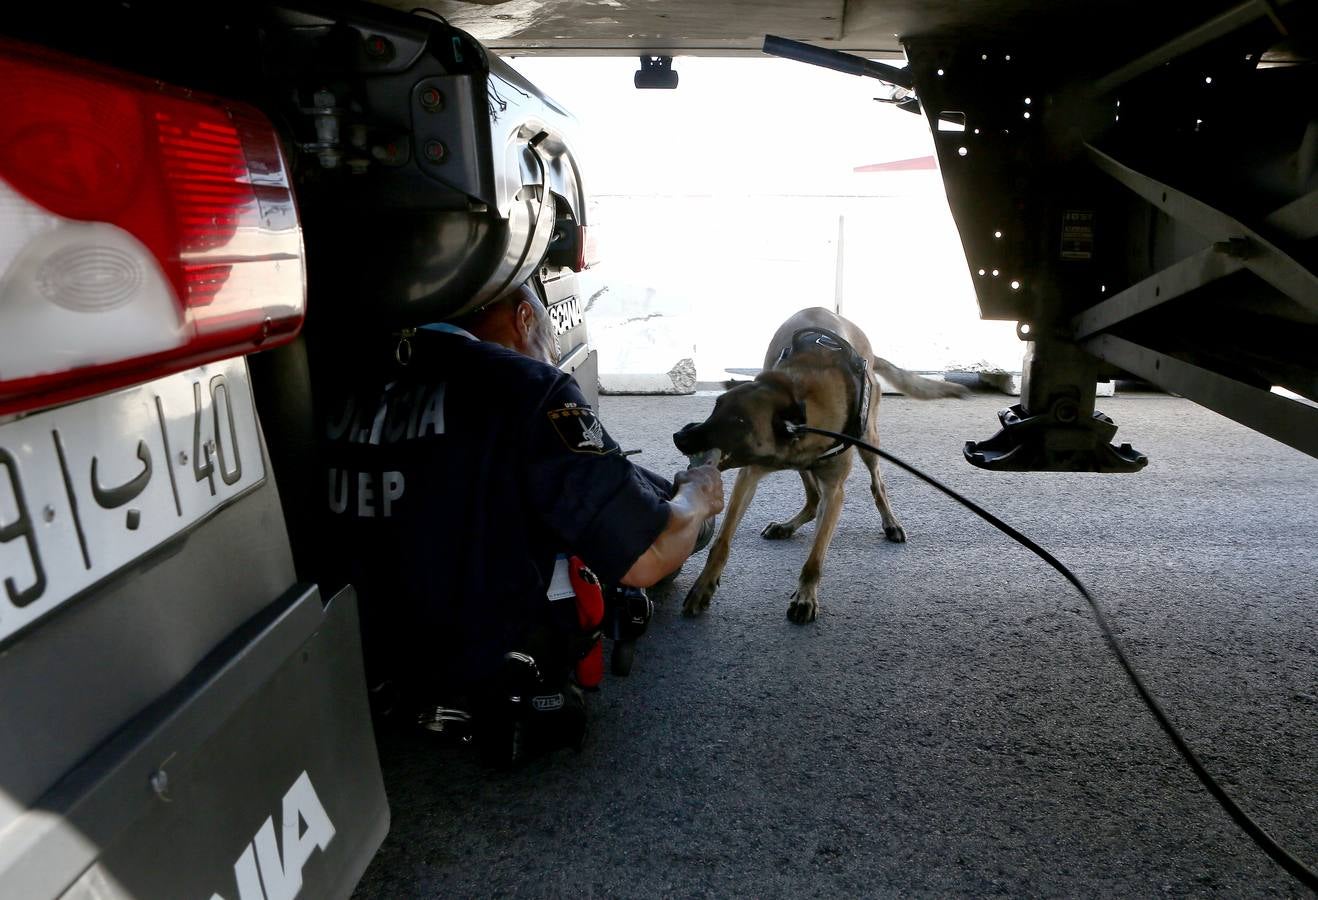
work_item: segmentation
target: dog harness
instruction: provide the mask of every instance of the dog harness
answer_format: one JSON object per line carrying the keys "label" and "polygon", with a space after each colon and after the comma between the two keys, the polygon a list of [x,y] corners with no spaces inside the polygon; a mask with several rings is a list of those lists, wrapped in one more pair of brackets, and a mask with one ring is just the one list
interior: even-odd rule
{"label": "dog harness", "polygon": [[[807,328],[796,331],[791,341],[783,350],[774,365],[775,369],[795,353],[821,350],[839,355],[842,368],[853,376],[855,387],[855,402],[842,433],[858,439],[863,439],[863,432],[871,403],[873,382],[870,373],[871,360],[860,355],[851,344],[834,332],[820,328]],[[830,458],[845,451],[849,445],[838,440],[834,445],[819,456],[816,462]]]}

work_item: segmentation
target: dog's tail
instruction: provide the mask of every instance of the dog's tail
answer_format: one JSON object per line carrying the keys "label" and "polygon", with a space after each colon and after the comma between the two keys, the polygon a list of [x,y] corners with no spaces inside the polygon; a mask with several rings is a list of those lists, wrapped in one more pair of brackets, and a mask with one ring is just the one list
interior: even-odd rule
{"label": "dog's tail", "polygon": [[954,397],[963,398],[968,394],[967,388],[959,384],[942,381],[937,381],[917,375],[900,368],[881,358],[874,356],[873,361],[875,372],[908,397],[922,400]]}

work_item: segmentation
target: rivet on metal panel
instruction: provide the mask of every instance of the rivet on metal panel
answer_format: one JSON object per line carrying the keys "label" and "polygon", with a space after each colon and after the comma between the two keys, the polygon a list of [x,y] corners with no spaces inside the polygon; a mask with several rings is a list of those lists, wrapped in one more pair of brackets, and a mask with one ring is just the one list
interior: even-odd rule
{"label": "rivet on metal panel", "polygon": [[148,781],[151,788],[158,798],[165,802],[173,802],[169,794],[169,777],[164,767],[173,759],[176,754],[170,754],[149,777]]}

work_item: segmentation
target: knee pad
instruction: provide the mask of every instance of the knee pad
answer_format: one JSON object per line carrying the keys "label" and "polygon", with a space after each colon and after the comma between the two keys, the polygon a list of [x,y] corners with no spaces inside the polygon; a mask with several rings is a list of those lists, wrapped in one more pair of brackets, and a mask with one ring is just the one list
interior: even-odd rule
{"label": "knee pad", "polygon": [[614,641],[634,641],[645,633],[653,613],[653,603],[643,589],[618,586],[610,589],[607,606],[607,632]]}
{"label": "knee pad", "polygon": [[611,660],[611,670],[614,675],[624,677],[630,673],[635,653],[635,642],[646,630],[653,613],[653,603],[642,589],[618,586],[611,589],[608,596],[606,623],[607,632],[614,642]]}
{"label": "knee pad", "polygon": [[712,540],[715,534],[717,525],[717,516],[711,516],[702,522],[692,553],[696,553],[706,548]]}
{"label": "knee pad", "polygon": [[541,754],[564,747],[580,750],[584,743],[587,731],[586,699],[580,689],[567,678],[546,678],[533,658],[521,652],[511,652],[505,655],[503,667],[494,686],[485,699],[475,719],[475,736],[482,755],[488,763],[501,767],[515,766]]}

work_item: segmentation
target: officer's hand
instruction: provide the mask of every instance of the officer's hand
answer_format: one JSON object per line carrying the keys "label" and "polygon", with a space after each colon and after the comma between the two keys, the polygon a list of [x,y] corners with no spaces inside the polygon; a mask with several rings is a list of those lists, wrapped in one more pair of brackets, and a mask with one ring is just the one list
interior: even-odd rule
{"label": "officer's hand", "polygon": [[721,513],[724,507],[724,500],[722,479],[719,471],[714,465],[705,465],[678,472],[673,479],[678,494],[687,497],[700,512],[702,519]]}

